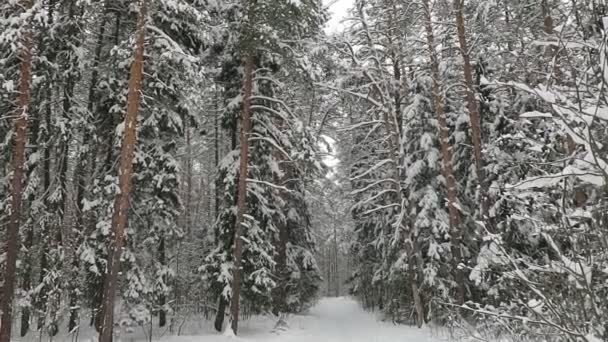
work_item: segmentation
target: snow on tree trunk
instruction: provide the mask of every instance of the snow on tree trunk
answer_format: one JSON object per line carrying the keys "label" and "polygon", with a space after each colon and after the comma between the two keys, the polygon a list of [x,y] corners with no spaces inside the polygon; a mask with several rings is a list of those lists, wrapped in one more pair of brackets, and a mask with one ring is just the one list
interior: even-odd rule
{"label": "snow on tree trunk", "polygon": [[431,69],[433,82],[432,91],[432,104],[437,117],[439,129],[439,136],[443,165],[443,175],[446,181],[447,193],[447,204],[448,206],[452,256],[452,270],[458,288],[457,297],[457,302],[463,305],[465,298],[465,287],[463,270],[459,267],[461,260],[461,243],[462,237],[459,225],[459,212],[457,206],[457,197],[456,180],[453,172],[451,146],[449,140],[449,128],[447,124],[447,118],[445,113],[440,80],[439,65],[435,48],[431,8],[428,0],[423,1],[426,18],[426,23],[425,27],[426,31],[429,54],[431,61]]}
{"label": "snow on tree trunk", "polygon": [[470,118],[470,125],[472,133],[472,137],[476,174],[480,193],[481,215],[484,220],[488,220],[488,214],[489,204],[487,196],[488,185],[486,184],[484,170],[483,158],[482,153],[483,149],[483,145],[480,113],[475,94],[469,51],[466,34],[466,29],[463,14],[463,5],[461,0],[454,0],[454,6],[459,44],[464,66],[463,70],[466,88],[466,100]]}
{"label": "snow on tree trunk", "polygon": [[236,336],[238,330],[238,324],[240,307],[241,273],[241,265],[243,248],[242,233],[242,228],[246,207],[248,166],[249,152],[249,134],[251,130],[251,100],[253,84],[253,57],[251,54],[245,57],[244,66],[244,91],[243,106],[241,111],[239,175],[238,182],[237,213],[235,227],[233,252],[234,258],[234,264],[232,286],[231,309],[231,328]]}

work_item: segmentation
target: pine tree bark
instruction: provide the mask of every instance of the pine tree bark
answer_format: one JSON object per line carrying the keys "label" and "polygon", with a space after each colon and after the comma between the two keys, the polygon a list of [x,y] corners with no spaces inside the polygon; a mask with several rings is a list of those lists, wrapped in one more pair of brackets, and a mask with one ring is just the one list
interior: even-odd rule
{"label": "pine tree bark", "polygon": [[[0,298],[0,342],[10,342],[12,323],[12,304],[14,296],[16,277],[16,265],[18,250],[18,234],[21,213],[26,141],[27,139],[28,111],[31,95],[32,65],[32,36],[31,27],[27,26],[23,35],[20,51],[20,76],[18,88],[17,105],[14,123],[14,139],[13,172],[10,191],[11,195],[11,208],[7,230],[5,250],[6,260],[4,271],[4,282]],[[21,5],[27,9],[31,8],[31,0],[22,0]]]}
{"label": "pine tree bark", "polygon": [[463,13],[463,5],[462,0],[454,0],[454,7],[459,44],[464,66],[463,70],[466,88],[466,100],[470,118],[475,166],[481,199],[482,216],[485,222],[489,222],[488,211],[489,210],[488,187],[486,183],[482,156],[483,146],[480,111],[475,96],[474,85],[468,45],[466,37],[466,30]]}
{"label": "pine tree bark", "polygon": [[433,82],[432,91],[432,103],[438,122],[440,145],[442,157],[443,173],[446,182],[451,243],[453,273],[458,287],[457,292],[457,302],[463,305],[465,297],[465,291],[464,274],[462,270],[459,266],[462,260],[461,251],[461,245],[462,235],[459,226],[459,213],[456,205],[457,199],[457,195],[456,182],[453,170],[451,148],[449,140],[449,128],[447,124],[447,117],[443,108],[443,98],[441,92],[441,87],[439,69],[439,64],[435,50],[434,35],[432,24],[432,15],[429,0],[423,0],[423,4],[426,17],[426,22],[425,27],[427,38],[427,43],[431,62],[430,63]]}
{"label": "pine tree bark", "polygon": [[231,306],[231,327],[235,335],[238,333],[238,324],[240,309],[241,270],[243,242],[242,239],[242,228],[246,206],[248,169],[249,149],[249,143],[248,139],[251,129],[251,100],[253,84],[253,69],[254,65],[253,56],[250,54],[245,57],[244,66],[245,79],[244,84],[244,96],[241,114],[240,141],[240,157],[238,187],[237,212],[234,236],[234,245],[233,249],[234,259]]}
{"label": "pine tree bark", "polygon": [[[548,37],[554,33],[554,23],[553,18],[551,14],[551,5],[548,0],[541,0],[541,13],[543,20],[543,30]],[[561,72],[557,57],[558,49],[556,46],[550,45],[545,51],[545,55],[548,59],[547,61],[548,65],[552,65],[551,74],[553,74],[549,76],[554,76],[557,83],[559,83],[561,76]]]}
{"label": "pine tree bark", "polygon": [[114,210],[112,218],[110,244],[108,252],[108,257],[101,311],[103,316],[101,329],[98,342],[112,342],[114,303],[121,257],[125,236],[125,231],[129,206],[129,196],[131,188],[131,179],[133,172],[133,161],[136,142],[137,117],[139,110],[143,77],[145,38],[146,30],[147,0],[140,0],[137,24],[136,43],[133,62],[131,66],[128,85],[127,108],[125,117],[119,168],[119,186],[120,192],[116,195],[114,203]]}

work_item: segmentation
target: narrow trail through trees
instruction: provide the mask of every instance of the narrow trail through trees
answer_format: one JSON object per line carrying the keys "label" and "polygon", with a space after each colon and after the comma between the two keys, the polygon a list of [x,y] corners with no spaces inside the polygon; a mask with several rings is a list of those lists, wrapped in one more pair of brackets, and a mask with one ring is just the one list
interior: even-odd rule
{"label": "narrow trail through trees", "polygon": [[[428,329],[419,329],[415,327],[395,324],[380,321],[374,313],[364,311],[355,300],[345,297],[337,297],[333,298],[324,298],[306,314],[300,315],[294,315],[289,318],[289,327],[284,331],[272,332],[272,327],[275,319],[243,321],[236,341],[293,342],[377,342],[384,341],[420,342],[441,341],[441,337],[434,336]],[[175,337],[165,340],[172,342],[195,342],[202,341],[209,342],[234,341],[236,337],[215,335],[210,335]]]}

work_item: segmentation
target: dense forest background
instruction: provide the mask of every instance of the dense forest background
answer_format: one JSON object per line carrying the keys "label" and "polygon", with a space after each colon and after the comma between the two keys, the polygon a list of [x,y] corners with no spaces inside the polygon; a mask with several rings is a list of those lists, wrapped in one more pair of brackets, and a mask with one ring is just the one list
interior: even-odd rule
{"label": "dense forest background", "polygon": [[88,325],[98,329],[101,342],[111,342],[114,326],[154,325],[175,327],[187,319],[212,319],[219,331],[229,324],[236,334],[239,320],[260,314],[275,314],[280,320],[308,309],[319,296],[354,295],[366,309],[381,311],[386,318],[402,324],[440,324],[483,337],[506,336],[516,340],[608,341],[608,230],[606,219],[608,164],[608,103],[605,18],[608,6],[603,0],[355,0],[338,33],[325,33],[328,11],[322,0],[10,0],[0,3],[0,238],[3,244],[0,299],[0,342],[8,342],[11,336],[74,334]]}

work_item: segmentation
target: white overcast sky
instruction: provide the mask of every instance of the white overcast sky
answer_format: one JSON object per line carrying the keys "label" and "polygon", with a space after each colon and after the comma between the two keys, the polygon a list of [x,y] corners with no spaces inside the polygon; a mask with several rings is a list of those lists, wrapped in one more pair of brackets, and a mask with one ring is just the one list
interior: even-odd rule
{"label": "white overcast sky", "polygon": [[353,4],[355,0],[324,0],[325,4],[330,5],[329,9],[331,16],[331,18],[327,25],[327,31],[329,33],[338,31],[340,28],[340,22],[346,15],[347,11]]}

